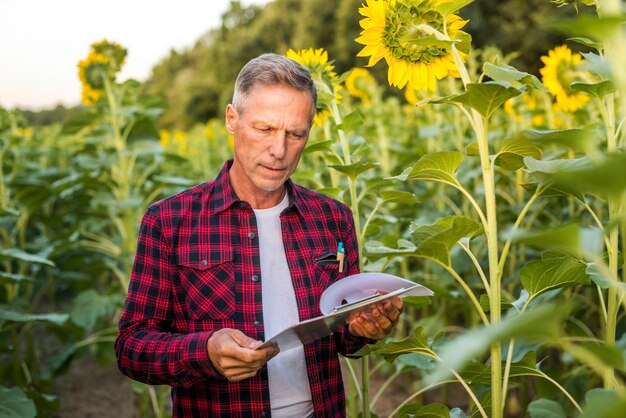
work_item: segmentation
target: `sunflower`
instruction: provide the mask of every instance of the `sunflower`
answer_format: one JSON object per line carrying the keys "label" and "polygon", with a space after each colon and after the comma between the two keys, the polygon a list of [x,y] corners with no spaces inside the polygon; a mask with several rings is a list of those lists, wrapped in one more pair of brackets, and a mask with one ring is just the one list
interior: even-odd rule
{"label": "sunflower", "polygon": [[353,68],[345,81],[346,90],[353,96],[361,100],[362,103],[367,104],[371,103],[371,94],[372,86],[375,86],[376,82],[374,78],[368,70],[361,68]]}
{"label": "sunflower", "polygon": [[[463,60],[469,52],[471,36],[460,30],[467,22],[456,15],[450,14],[445,18],[435,7],[446,0],[366,0],[366,4],[358,10],[364,18],[359,22],[363,30],[356,41],[366,46],[356,55],[362,57],[370,57],[367,66],[373,66],[384,57],[388,65],[388,83],[401,89],[409,82],[415,90],[436,90],[436,81],[450,75],[454,77],[460,77],[450,48],[454,42]],[[438,39],[436,34],[447,33],[449,40]]]}
{"label": "sunflower", "polygon": [[328,59],[328,53],[322,48],[315,49],[310,48],[297,51],[290,49],[286,52],[285,56],[298,62],[307,68],[310,72],[315,83],[318,93],[318,101],[314,118],[313,126],[322,126],[331,115],[329,108],[330,100],[340,100],[342,96],[338,93],[341,88],[337,75],[334,71],[334,65]]}
{"label": "sunflower", "polygon": [[82,86],[82,102],[86,105],[92,105],[96,103],[102,94],[104,87],[104,79],[114,76],[108,64],[109,61],[107,57],[92,50],[86,58],[78,63],[79,72],[79,76]]}
{"label": "sunflower", "polygon": [[79,72],[79,76],[82,86],[82,102],[86,105],[94,105],[102,95],[105,87],[105,79],[113,80],[117,72],[119,72],[124,63],[127,51],[118,44],[109,42],[105,40],[92,44],[91,50],[86,58],[78,63]]}
{"label": "sunflower", "polygon": [[548,56],[542,56],[541,59],[545,65],[540,71],[543,83],[552,95],[556,96],[556,109],[570,112],[574,112],[582,108],[589,98],[586,94],[571,90],[569,86],[581,73],[580,67],[581,61],[581,56],[577,54],[573,55],[571,50],[565,45],[562,45],[550,50]]}

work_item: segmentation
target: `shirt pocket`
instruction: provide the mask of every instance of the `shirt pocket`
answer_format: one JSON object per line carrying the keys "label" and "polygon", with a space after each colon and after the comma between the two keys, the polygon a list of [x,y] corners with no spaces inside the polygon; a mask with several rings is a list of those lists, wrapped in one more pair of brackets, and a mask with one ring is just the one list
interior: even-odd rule
{"label": "shirt pocket", "polygon": [[345,277],[348,267],[347,259],[344,259],[343,271],[339,273],[339,262],[336,257],[336,251],[328,250],[319,250],[314,255],[315,270],[316,276],[316,281],[321,291],[325,290],[330,285],[341,278]]}
{"label": "shirt pocket", "polygon": [[[188,255],[179,255],[178,262],[181,284],[185,294],[186,304],[190,317],[195,320],[224,320],[233,316],[236,310],[235,289],[235,276],[233,264],[233,251],[221,249],[219,251],[201,254],[192,261]],[[198,254],[197,251],[184,252],[190,254]]]}

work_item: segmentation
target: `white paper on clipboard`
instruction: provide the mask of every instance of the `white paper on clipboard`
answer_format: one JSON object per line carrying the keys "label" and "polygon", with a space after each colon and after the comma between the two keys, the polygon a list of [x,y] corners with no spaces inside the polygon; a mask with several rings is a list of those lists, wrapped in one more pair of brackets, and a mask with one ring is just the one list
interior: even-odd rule
{"label": "white paper on clipboard", "polygon": [[351,317],[359,314],[371,306],[394,296],[404,297],[411,296],[431,296],[435,293],[424,286],[396,276],[384,273],[359,273],[340,280],[334,283],[325,290],[321,296],[320,303],[320,311],[324,315],[304,321],[287,328],[264,342],[257,350],[276,343],[283,352],[303,344],[309,343],[329,335],[345,326]]}

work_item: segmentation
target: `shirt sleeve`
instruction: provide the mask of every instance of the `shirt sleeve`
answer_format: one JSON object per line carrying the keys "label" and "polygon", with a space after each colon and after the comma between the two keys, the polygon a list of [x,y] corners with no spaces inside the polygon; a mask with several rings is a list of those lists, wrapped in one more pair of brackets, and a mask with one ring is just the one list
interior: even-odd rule
{"label": "shirt sleeve", "polygon": [[[342,226],[342,230],[346,231],[344,236],[345,256],[348,260],[348,267],[347,276],[359,273],[359,253],[358,242],[355,229],[353,215],[347,206],[342,206],[342,218],[339,224]],[[366,338],[353,336],[348,330],[347,326],[336,332],[335,331],[334,336],[338,352],[345,356],[354,353],[367,344],[372,344],[377,341]]]}
{"label": "shirt sleeve", "polygon": [[149,209],[143,217],[138,238],[137,249],[124,309],[119,322],[119,332],[115,345],[119,368],[127,377],[149,384],[164,384],[180,386],[190,386],[204,379],[221,377],[208,358],[207,343],[212,333],[208,332],[183,334],[175,331],[173,310],[172,277],[172,248],[163,234],[162,228],[154,209]]}

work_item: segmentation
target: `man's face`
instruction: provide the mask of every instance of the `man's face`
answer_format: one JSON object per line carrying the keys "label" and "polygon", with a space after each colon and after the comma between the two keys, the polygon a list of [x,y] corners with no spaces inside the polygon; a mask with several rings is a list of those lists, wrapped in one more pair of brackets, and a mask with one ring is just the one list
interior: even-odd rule
{"label": "man's face", "polygon": [[[265,86],[261,85],[253,88],[249,93],[243,112],[239,112],[230,104],[226,110],[226,128],[234,137],[234,161],[230,171],[231,183],[240,198],[248,201],[255,207],[260,208],[258,204],[269,207],[276,204],[275,200],[283,197],[284,184],[295,170],[309,136],[312,101],[310,95],[290,87],[279,85]],[[270,206],[264,205],[263,202],[269,203]]]}

